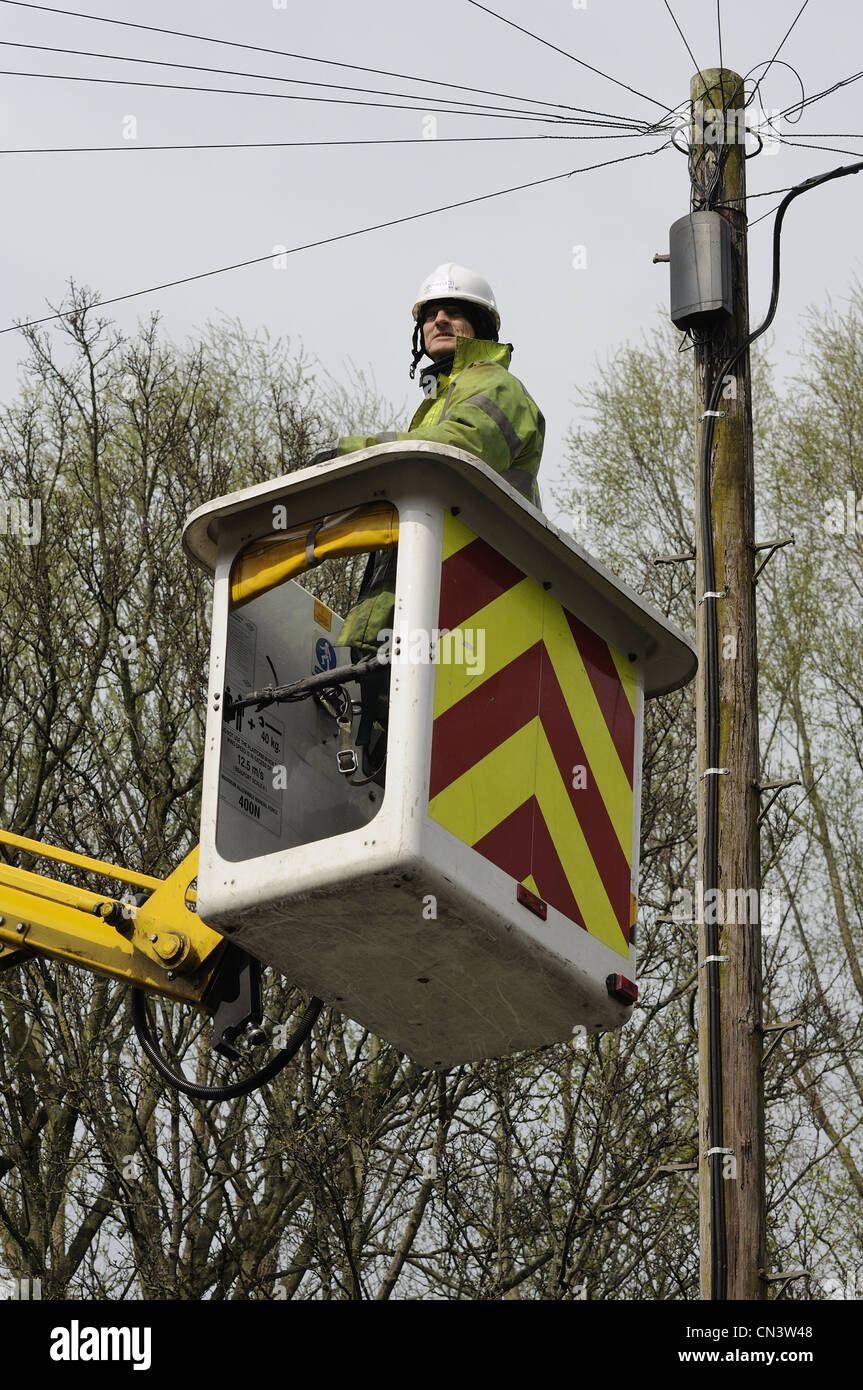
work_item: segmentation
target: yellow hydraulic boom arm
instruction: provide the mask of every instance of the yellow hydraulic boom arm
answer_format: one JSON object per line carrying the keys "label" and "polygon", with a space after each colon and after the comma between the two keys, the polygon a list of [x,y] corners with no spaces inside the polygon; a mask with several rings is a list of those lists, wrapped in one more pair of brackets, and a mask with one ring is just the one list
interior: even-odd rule
{"label": "yellow hydraulic boom arm", "polygon": [[143,1050],[158,1073],[177,1090],[201,1100],[225,1100],[244,1095],[271,1080],[296,1055],[324,1005],[314,996],[291,1036],[257,1073],[225,1085],[202,1085],[187,1078],[162,1056],[146,1010],[146,994],[155,994],[201,1006],[213,1016],[213,1050],[236,1061],[241,1055],[234,1044],[241,1034],[254,1047],[269,1041],[263,1023],[260,963],[208,927],[197,917],[195,883],[198,860],[198,847],[164,880],[0,830],[0,843],[134,886],[139,890],[133,901],[124,901],[8,865],[0,859],[0,973],[35,955],[68,962],[132,986],[132,1019]]}
{"label": "yellow hydraulic boom arm", "polygon": [[0,862],[0,971],[32,954],[65,961],[173,999],[201,1003],[227,945],[225,938],[207,927],[196,915],[194,884],[198,855],[197,846],[166,879],[160,879],[0,830],[0,842],[146,891],[145,902],[126,902]]}

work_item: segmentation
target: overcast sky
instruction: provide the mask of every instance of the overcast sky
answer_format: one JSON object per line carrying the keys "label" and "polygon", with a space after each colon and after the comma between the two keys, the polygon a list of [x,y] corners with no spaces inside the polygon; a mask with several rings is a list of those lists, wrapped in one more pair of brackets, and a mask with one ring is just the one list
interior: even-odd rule
{"label": "overcast sky", "polygon": [[[109,297],[458,202],[640,151],[660,152],[290,255],[283,270],[269,261],[116,305],[109,311],[124,332],[157,307],[167,335],[179,342],[222,313],[300,341],[336,376],[349,355],[402,410],[405,427],[420,395],[408,378],[411,303],[423,275],[444,259],[471,265],[492,281],[503,316],[502,336],[516,345],[512,368],[542,407],[549,423],[541,480],[550,514],[549,484],[559,477],[577,389],[594,379],[617,345],[642,341],[668,303],[668,269],[651,258],[667,248],[668,224],[689,210],[688,165],[663,132],[609,135],[603,128],[455,112],[439,96],[562,117],[574,106],[645,125],[686,101],[694,65],[663,0],[489,0],[489,7],[617,81],[603,77],[463,0],[420,5],[397,0],[78,0],[86,12],[406,75],[407,81],[0,3],[0,40],[226,69],[255,76],[231,76],[5,46],[2,67],[9,70],[241,89],[281,96],[219,94],[2,75],[2,149],[120,145],[116,153],[4,154],[2,328],[61,302],[70,277]],[[836,182],[796,202],[785,223],[781,306],[774,326],[774,358],[783,375],[794,371],[805,305],[842,300],[861,268],[860,212],[863,178]],[[863,81],[844,87],[776,128],[789,139],[826,134],[806,150],[773,142],[747,164],[750,194],[779,189],[863,155]],[[863,7],[846,0],[810,0],[779,55],[799,72],[808,97],[856,73],[863,53]],[[803,0],[721,0],[723,62],[742,74],[771,58]],[[700,67],[719,66],[716,6],[711,0],[672,0],[671,7]],[[401,139],[412,143],[303,148],[146,151],[147,144]],[[769,295],[770,218],[752,228],[750,247],[752,321],[761,321]],[[770,115],[801,99],[795,73],[776,63],[760,91]],[[0,335],[1,399],[13,396],[21,335]],[[279,82],[276,77],[368,87],[401,95],[373,96]],[[417,111],[284,98],[287,94],[408,104]],[[421,83],[421,77],[503,93],[491,98]],[[544,137],[449,144],[454,136]],[[752,219],[780,201],[766,196],[751,203]]]}

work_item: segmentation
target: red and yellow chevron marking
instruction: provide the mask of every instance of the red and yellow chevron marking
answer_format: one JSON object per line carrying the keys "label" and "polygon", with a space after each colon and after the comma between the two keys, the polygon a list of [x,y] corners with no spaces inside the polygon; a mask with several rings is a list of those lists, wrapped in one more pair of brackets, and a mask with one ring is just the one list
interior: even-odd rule
{"label": "red and yellow chevron marking", "polygon": [[[449,515],[445,521],[439,623],[441,630],[466,629],[475,635],[465,663],[437,665],[428,811],[431,818],[611,948],[627,955],[630,926],[636,683],[635,667],[509,561]],[[479,670],[477,630],[485,633],[484,668]]]}

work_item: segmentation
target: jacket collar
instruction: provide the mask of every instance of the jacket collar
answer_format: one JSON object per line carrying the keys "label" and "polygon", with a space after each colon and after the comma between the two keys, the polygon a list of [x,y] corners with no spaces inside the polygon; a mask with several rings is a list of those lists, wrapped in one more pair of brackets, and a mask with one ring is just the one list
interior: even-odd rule
{"label": "jacket collar", "polygon": [[425,392],[424,379],[433,376],[437,378],[438,388],[467,366],[478,361],[491,361],[508,369],[513,349],[511,344],[458,336],[456,340],[457,346],[453,357],[442,362],[438,365],[433,363],[420,372],[420,384]]}
{"label": "jacket collar", "polygon": [[456,373],[466,366],[477,361],[491,361],[506,368],[509,366],[513,349],[511,344],[482,339],[457,337],[457,343],[451,375]]}

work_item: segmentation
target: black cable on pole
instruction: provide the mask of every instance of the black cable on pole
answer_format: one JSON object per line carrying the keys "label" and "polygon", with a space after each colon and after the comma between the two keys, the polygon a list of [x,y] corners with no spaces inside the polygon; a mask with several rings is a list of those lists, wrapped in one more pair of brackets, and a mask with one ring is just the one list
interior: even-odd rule
{"label": "black cable on pole", "polygon": [[[748,78],[760,67],[769,67],[775,64],[786,68],[792,72],[800,87],[804,103],[806,99],[805,86],[798,70],[791,64],[784,60],[777,60],[775,53],[773,58],[754,65],[743,76],[744,85]],[[762,78],[757,82],[752,94],[745,100],[747,108],[753,104],[760,82],[766,74],[762,74]],[[772,127],[774,120],[780,117],[768,118],[767,123]]]}
{"label": "black cable on pole", "polygon": [[324,1005],[324,1001],[317,997],[312,997],[295,1030],[286,1044],[267,1065],[251,1076],[233,1084],[220,1086],[206,1086],[192,1082],[181,1072],[175,1071],[162,1055],[151,1026],[147,1008],[147,993],[136,988],[131,991],[131,1006],[133,1023],[142,1049],[160,1076],[175,1089],[194,1099],[223,1101],[243,1096],[268,1083],[288,1065],[308,1037]]}
{"label": "black cable on pole", "polygon": [[[782,226],[787,209],[796,198],[822,184],[847,176],[863,172],[863,158],[852,165],[841,166],[824,174],[813,176],[794,186],[778,206],[776,222],[774,226],[772,291],[767,313],[763,321],[747,338],[723,366],[712,392],[711,405],[715,409],[721,394],[723,379],[751,344],[768,329],[775,315],[778,304],[780,277],[780,243]],[[712,416],[708,422],[712,433]]]}
{"label": "black cable on pole", "polygon": [[[710,463],[717,410],[726,378],[752,344],[772,323],[778,303],[780,280],[780,240],[785,211],[794,199],[826,182],[863,171],[863,160],[808,179],[791,189],[779,206],[774,227],[772,291],[768,310],[761,324],[753,330],[719,368],[709,395],[701,441],[701,495],[699,500],[704,557],[704,592],[716,591]],[[722,1148],[722,1090],[719,961],[707,961],[709,1148]],[[725,1224],[725,1196],[720,1153],[710,1154],[711,1193],[711,1298],[723,1301],[727,1295],[727,1234]],[[707,727],[707,767],[717,767],[719,760],[719,669],[716,606],[709,602],[705,614],[705,719]],[[704,898],[713,890],[710,902],[715,903],[718,884],[718,777],[707,777],[704,870]],[[705,923],[706,956],[718,956],[719,925],[716,920]]]}

